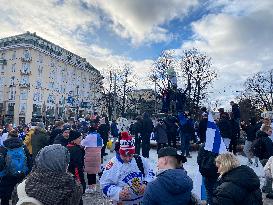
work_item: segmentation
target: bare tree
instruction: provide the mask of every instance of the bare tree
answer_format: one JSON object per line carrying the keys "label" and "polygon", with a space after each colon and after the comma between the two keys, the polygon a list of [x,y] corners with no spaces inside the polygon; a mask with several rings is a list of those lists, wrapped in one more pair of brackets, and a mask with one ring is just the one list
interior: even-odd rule
{"label": "bare tree", "polygon": [[180,65],[182,76],[185,80],[187,89],[188,105],[189,109],[198,108],[200,104],[201,100],[203,100],[206,96],[206,91],[213,81],[217,76],[216,71],[211,68],[211,58],[206,55],[207,54],[202,53],[195,48],[187,50],[185,50],[181,58]]}
{"label": "bare tree", "polygon": [[269,111],[272,111],[273,101],[273,69],[268,71],[263,72],[259,72],[248,78],[244,84],[245,88],[245,92],[243,92],[243,97],[246,98],[251,99],[251,102],[259,109],[265,109]]}
{"label": "bare tree", "polygon": [[168,73],[167,71],[172,68],[175,67],[176,63],[176,61],[174,55],[174,51],[164,50],[158,58],[159,59],[156,59],[153,65],[152,73],[150,75],[150,80],[155,83],[159,90],[159,92],[162,92],[164,90],[169,88],[169,82]]}

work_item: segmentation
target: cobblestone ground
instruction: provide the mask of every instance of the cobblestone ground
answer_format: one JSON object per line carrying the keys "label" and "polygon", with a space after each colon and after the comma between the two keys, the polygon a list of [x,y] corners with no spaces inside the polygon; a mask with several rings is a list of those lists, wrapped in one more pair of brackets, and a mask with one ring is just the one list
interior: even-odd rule
{"label": "cobblestone ground", "polygon": [[99,190],[99,185],[97,185],[97,191],[95,193],[89,194],[84,194],[83,199],[83,204],[86,205],[111,205],[112,203],[102,195],[100,188]]}

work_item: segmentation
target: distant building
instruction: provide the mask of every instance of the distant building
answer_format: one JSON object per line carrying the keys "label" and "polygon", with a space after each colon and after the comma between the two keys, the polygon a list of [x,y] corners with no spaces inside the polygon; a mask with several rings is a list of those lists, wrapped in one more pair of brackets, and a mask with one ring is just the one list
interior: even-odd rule
{"label": "distant building", "polygon": [[39,121],[53,121],[53,119],[75,117],[84,111],[89,112],[97,108],[93,107],[94,103],[100,96],[101,83],[102,77],[99,71],[95,68],[83,58],[38,36],[34,33],[28,32],[23,34],[0,39],[0,124],[5,122],[11,122],[17,124],[28,123],[32,120]]}

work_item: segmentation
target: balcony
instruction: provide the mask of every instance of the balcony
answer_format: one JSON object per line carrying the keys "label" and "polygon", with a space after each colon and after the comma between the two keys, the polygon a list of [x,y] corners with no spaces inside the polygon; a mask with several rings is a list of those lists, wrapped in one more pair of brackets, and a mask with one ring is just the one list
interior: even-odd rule
{"label": "balcony", "polygon": [[32,61],[32,57],[27,57],[23,56],[25,57],[21,57],[22,62],[31,62]]}
{"label": "balcony", "polygon": [[23,75],[31,75],[31,71],[29,70],[20,70],[20,74]]}
{"label": "balcony", "polygon": [[29,88],[30,87],[30,83],[19,83],[19,86],[22,88]]}

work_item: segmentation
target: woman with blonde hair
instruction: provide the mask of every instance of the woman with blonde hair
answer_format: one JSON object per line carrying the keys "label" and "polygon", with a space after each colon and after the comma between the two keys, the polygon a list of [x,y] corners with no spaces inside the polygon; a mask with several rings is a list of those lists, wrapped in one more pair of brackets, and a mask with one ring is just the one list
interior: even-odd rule
{"label": "woman with blonde hair", "polygon": [[249,167],[244,165],[240,165],[240,163],[234,154],[228,152],[218,156],[215,160],[218,169],[219,177],[215,189],[213,193],[213,205],[263,205],[262,198],[262,193],[260,189],[260,182],[258,177],[254,171]]}

